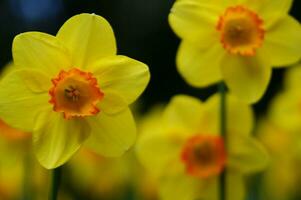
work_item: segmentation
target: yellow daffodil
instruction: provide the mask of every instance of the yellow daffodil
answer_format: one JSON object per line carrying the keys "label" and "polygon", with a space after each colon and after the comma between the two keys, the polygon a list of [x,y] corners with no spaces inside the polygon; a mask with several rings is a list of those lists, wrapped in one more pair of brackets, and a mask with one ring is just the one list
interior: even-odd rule
{"label": "yellow daffodil", "polygon": [[301,160],[301,112],[300,108],[301,104],[300,86],[301,68],[300,64],[295,66],[286,71],[284,79],[284,89],[273,99],[268,112],[268,118],[263,120],[259,123],[258,136],[267,148],[271,156],[271,164],[264,175],[263,188],[263,199],[285,200],[296,199],[300,196],[299,188],[298,186],[301,179],[299,171],[299,167]]}
{"label": "yellow daffodil", "polygon": [[46,168],[54,168],[63,164],[77,151],[84,142],[95,151],[105,156],[119,156],[131,146],[135,139],[135,124],[128,105],[135,101],[145,88],[149,80],[149,71],[145,64],[124,56],[116,55],[116,45],[113,31],[106,19],[94,14],[80,14],[71,18],[61,27],[56,36],[49,35],[41,32],[26,32],[15,37],[13,44],[13,57],[16,70],[4,77],[0,84],[0,117],[8,124],[21,130],[33,133],[33,145],[35,153],[40,163]]}
{"label": "yellow daffodil", "polygon": [[280,67],[295,63],[301,58],[301,28],[299,23],[295,19],[287,14],[292,5],[293,0],[264,0],[260,1],[242,0],[214,0],[210,1],[194,0],[177,0],[171,10],[169,17],[169,23],[176,34],[182,39],[177,56],[177,64],[178,70],[185,80],[194,87],[205,87],[223,80],[229,88],[231,92],[242,100],[251,103],[258,101],[264,93],[270,80],[271,74],[271,67]]}
{"label": "yellow daffodil", "polygon": [[274,123],[267,119],[265,119],[260,121],[258,129],[257,134],[260,140],[261,140],[271,156],[271,162],[269,166],[265,172],[263,177],[262,194],[262,200],[266,199],[281,200],[289,200],[298,199],[299,191],[299,182],[301,178],[299,171],[301,159],[301,151],[300,147],[301,141],[301,136],[300,132],[294,132],[285,130],[278,126]]}
{"label": "yellow daffodil", "polygon": [[[0,118],[0,137],[1,137],[6,141],[8,141],[8,143],[13,143],[10,145],[8,145],[8,149],[9,148],[13,151],[20,150],[19,153],[23,154],[27,154],[26,150],[24,153],[24,148],[28,150],[30,148],[29,146],[31,142],[30,141],[32,134],[15,128],[14,128],[6,123],[5,120],[4,120]],[[0,77],[0,81],[7,75],[11,73],[16,69],[13,63],[11,62],[10,62],[1,69]]]}
{"label": "yellow daffodil", "polygon": [[300,89],[301,79],[300,80],[301,74],[301,64],[297,64],[286,70],[284,78],[284,88],[287,90],[296,90]]}
{"label": "yellow daffodil", "polygon": [[294,131],[299,130],[301,131],[301,94],[300,89],[301,79],[300,81],[301,73],[301,66],[297,64],[297,66],[290,68],[287,72],[285,76],[285,86],[283,90],[273,99],[271,107],[269,114],[270,119],[276,124],[282,128],[286,130]]}
{"label": "yellow daffodil", "polygon": [[140,160],[154,175],[158,176],[160,184],[159,191],[163,200],[170,200],[179,199],[183,200],[206,199],[214,200],[219,198],[219,176],[224,169],[227,168],[227,199],[236,200],[242,200],[245,196],[245,190],[243,180],[245,175],[262,170],[267,165],[267,155],[263,148],[256,140],[251,137],[250,133],[253,126],[253,116],[251,108],[229,96],[227,103],[227,151],[223,139],[220,134],[219,124],[219,96],[215,95],[205,102],[202,102],[195,98],[183,95],[179,95],[174,97],[163,112],[162,117],[157,117],[157,124],[151,123],[149,127],[145,126],[142,134],[138,141],[136,150]]}

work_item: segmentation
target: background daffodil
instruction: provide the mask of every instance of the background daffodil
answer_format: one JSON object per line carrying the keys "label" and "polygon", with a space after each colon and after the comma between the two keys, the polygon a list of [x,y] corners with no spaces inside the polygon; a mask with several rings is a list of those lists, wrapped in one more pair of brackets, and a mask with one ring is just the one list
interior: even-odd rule
{"label": "background daffodil", "polygon": [[128,196],[129,199],[156,200],[156,185],[152,176],[150,176],[138,162],[132,150],[121,157],[117,158],[104,158],[84,148],[82,148],[78,154],[72,158],[66,166],[70,175],[72,186],[77,192],[75,195],[80,194],[86,194],[92,199],[105,199],[112,200],[123,199]]}
{"label": "background daffodil", "polygon": [[54,168],[63,164],[77,151],[84,142],[95,151],[105,156],[119,156],[131,146],[135,139],[135,124],[128,105],[135,101],[145,88],[149,80],[149,71],[145,64],[124,56],[116,55],[116,45],[113,31],[106,19],[94,14],[80,14],[71,18],[61,27],[56,36],[52,36],[41,32],[26,32],[15,37],[13,44],[13,56],[15,67],[19,69],[7,75],[0,83],[0,117],[4,119],[6,123],[16,128],[33,133],[33,145],[35,153],[40,163],[47,168]]}
{"label": "background daffodil", "polygon": [[259,138],[267,149],[271,157],[271,161],[267,169],[263,175],[261,191],[261,199],[290,200],[299,199],[301,195],[299,189],[299,185],[301,178],[299,171],[301,159],[301,151],[300,146],[301,138],[300,130],[298,131],[286,130],[280,127],[276,124],[268,119],[262,119],[259,124],[257,134]]}
{"label": "background daffodil", "polygon": [[284,83],[284,89],[275,97],[271,103],[271,108],[269,112],[269,118],[276,124],[282,128],[286,130],[296,131],[297,130],[301,131],[301,94],[300,89],[301,79],[300,81],[301,73],[301,65],[296,65],[288,70],[285,76]]}
{"label": "background daffodil", "polygon": [[260,121],[257,135],[267,148],[270,153],[272,162],[263,177],[262,198],[265,199],[288,200],[293,199],[299,199],[301,195],[298,186],[301,180],[301,177],[299,171],[299,167],[301,159],[301,112],[300,108],[301,102],[300,85],[301,69],[299,64],[288,69],[285,74],[284,81],[284,86],[280,93],[275,96],[270,105],[268,112],[268,117],[265,119]]}
{"label": "background daffodil", "polygon": [[261,145],[254,139],[250,135],[253,125],[253,115],[250,107],[238,101],[231,97],[228,97],[227,108],[227,131],[228,135],[226,151],[224,141],[219,132],[219,117],[218,113],[219,105],[219,95],[214,95],[205,102],[202,102],[195,98],[183,95],[178,95],[172,99],[163,112],[162,117],[157,117],[157,121],[156,125],[153,117],[147,128],[147,122],[137,143],[137,153],[140,160],[152,173],[158,177],[160,186],[159,192],[163,200],[175,199],[188,200],[199,199],[197,198],[212,200],[219,198],[219,176],[224,169],[227,168],[227,199],[236,200],[240,200],[245,199],[244,176],[264,169],[267,164],[267,154]]}
{"label": "background daffodil", "polygon": [[280,67],[287,66],[296,62],[301,58],[301,32],[300,23],[287,14],[292,5],[293,0],[265,0],[261,1],[239,0],[216,0],[212,1],[190,0],[177,0],[171,10],[169,17],[169,23],[176,34],[182,39],[177,56],[177,67],[179,72],[188,83],[196,87],[204,87],[218,82],[224,80],[231,92],[242,100],[252,103],[256,102],[261,98],[265,91],[270,80],[271,74],[271,67]]}

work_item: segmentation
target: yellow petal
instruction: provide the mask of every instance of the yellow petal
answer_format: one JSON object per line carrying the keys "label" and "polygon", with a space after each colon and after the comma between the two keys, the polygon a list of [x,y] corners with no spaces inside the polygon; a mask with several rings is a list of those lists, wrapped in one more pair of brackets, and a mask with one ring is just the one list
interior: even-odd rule
{"label": "yellow petal", "polygon": [[271,68],[269,64],[266,60],[266,55],[263,59],[263,54],[259,54],[254,57],[247,57],[235,56],[229,55],[225,56],[222,62],[222,73],[227,86],[228,86],[230,91],[241,100],[250,103],[254,103],[258,101],[263,95],[267,88],[271,75]]}
{"label": "yellow petal", "polygon": [[286,88],[289,89],[300,89],[301,81],[301,66],[299,63],[299,65],[292,67],[286,70],[285,75],[284,83]]}
{"label": "yellow petal", "polygon": [[293,18],[289,16],[286,16],[277,21],[277,22],[267,30],[262,48],[266,58],[268,58],[272,66],[279,67],[283,67],[288,65],[293,64],[300,60],[301,56],[301,26],[298,21]]}
{"label": "yellow petal", "polygon": [[173,6],[169,15],[169,23],[172,28],[177,35],[182,39],[187,40],[191,42],[196,42],[195,45],[202,47],[207,47],[213,43],[217,41],[218,33],[215,28],[216,24],[218,20],[218,17],[221,11],[218,6],[211,5],[208,3],[201,3],[200,1],[182,0],[176,2]]}
{"label": "yellow petal", "polygon": [[248,8],[255,11],[260,17],[264,19],[264,21],[265,25],[273,23],[281,17],[287,14],[292,6],[293,2],[293,0],[225,0],[229,2],[228,4],[233,6],[239,4],[243,5]]}
{"label": "yellow petal", "polygon": [[66,48],[53,36],[46,34],[38,32],[26,32],[16,36],[13,42],[12,52],[13,52],[14,63],[18,68],[23,69],[33,69],[42,71],[48,74],[52,77],[57,75],[61,69],[65,69],[70,67],[70,59],[69,54]]}
{"label": "yellow petal", "polygon": [[271,107],[269,115],[273,122],[283,128],[287,130],[291,130],[293,131],[297,129],[301,128],[301,110],[300,112],[301,98],[300,87],[298,87],[298,88],[290,90],[291,91],[281,93],[275,97],[271,105]]}
{"label": "yellow petal", "polygon": [[36,115],[42,111],[51,107],[51,103],[48,103],[49,99],[48,90],[50,82],[47,81],[48,77],[41,73],[37,71],[30,70],[19,70],[14,72],[10,73],[1,80],[0,85],[0,117],[7,123],[13,127],[27,132],[31,132],[34,127]]}
{"label": "yellow petal", "polygon": [[227,142],[228,140],[228,163],[229,169],[239,172],[248,174],[257,172],[262,171],[268,166],[269,161],[269,157],[266,151],[262,145],[257,141],[249,136],[241,135],[237,135],[231,134],[233,135],[228,135]]}
{"label": "yellow petal", "polygon": [[[229,95],[226,95],[226,108],[227,134],[240,135],[250,135],[253,128],[254,121],[253,112],[250,106],[244,103]],[[220,94],[215,94],[206,101],[205,105],[206,109],[204,113],[204,120],[202,124],[202,129],[208,130],[214,133],[220,133]]]}
{"label": "yellow petal", "polygon": [[166,108],[163,115],[163,122],[167,127],[168,129],[173,130],[177,130],[187,134],[196,134],[199,130],[200,124],[202,120],[204,107],[202,102],[196,98],[185,95],[178,95],[172,98],[172,99]]}
{"label": "yellow petal", "polygon": [[16,67],[15,66],[13,63],[14,62],[10,62],[8,63],[3,67],[0,69],[0,80],[7,75],[12,72],[19,69]]}
{"label": "yellow petal", "polygon": [[226,195],[227,195],[226,199],[233,200],[241,200],[246,199],[246,191],[245,187],[244,178],[240,173],[234,172],[227,172],[226,184],[227,190]]}
{"label": "yellow petal", "polygon": [[[103,91],[104,95],[103,103],[101,105],[105,111],[113,111],[117,112],[125,108],[139,97],[146,87],[149,81],[150,77],[149,71],[147,66],[143,63],[127,57],[125,56],[114,56],[110,57],[107,57],[100,60],[88,69],[97,77],[100,89]],[[112,101],[116,106],[107,103],[105,102]]]}
{"label": "yellow petal", "polygon": [[206,87],[210,85],[220,81],[222,79],[220,65],[221,67],[221,59],[224,54],[224,52],[220,44],[218,43],[209,48],[203,49],[196,46],[195,44],[183,41],[180,45],[177,56],[177,68],[179,72],[187,82],[193,86],[198,87]]}
{"label": "yellow petal", "polygon": [[75,152],[79,149],[81,145],[86,139],[90,133],[90,128],[88,124],[85,120],[81,118],[73,119],[68,120],[64,118],[62,114],[54,112],[51,108],[50,110],[45,111],[38,116],[37,121],[33,135],[33,145],[35,153],[41,165],[48,169],[55,168],[63,164],[68,161]]}
{"label": "yellow petal", "polygon": [[138,140],[136,148],[136,153],[141,163],[154,175],[159,176],[163,174],[181,164],[180,159],[181,144],[177,140],[173,140],[172,136],[162,131],[155,130],[151,132],[152,127],[147,127],[151,130],[144,131]]}
{"label": "yellow petal", "polygon": [[108,115],[102,111],[96,116],[88,118],[87,119],[92,129],[91,131],[91,135],[87,141],[87,145],[94,151],[104,156],[113,157],[120,156],[132,146],[135,141],[136,137],[136,129],[134,120],[131,113],[129,109],[125,109],[123,112],[117,113],[113,115]]}
{"label": "yellow petal", "polygon": [[[261,0],[261,2],[260,2],[262,6],[260,12],[261,13],[264,15],[268,15],[271,13],[276,13],[279,15],[283,14],[287,14],[290,10],[293,4],[293,0]],[[252,2],[249,3],[255,3],[251,0],[247,0]]]}
{"label": "yellow petal", "polygon": [[105,19],[100,16],[93,14],[80,14],[71,18],[62,26],[57,35],[57,37],[68,49],[71,53],[74,67],[83,68],[87,67],[97,60],[103,57],[108,56],[115,55],[117,50],[116,49],[116,43],[113,31],[109,23]]}
{"label": "yellow petal", "polygon": [[169,176],[163,177],[158,181],[160,181],[159,188],[159,196],[160,196],[162,200],[177,200],[175,199],[184,200],[190,200],[199,199],[200,193],[202,192],[200,189],[201,181],[192,177],[187,176],[183,174],[180,174],[176,176]]}
{"label": "yellow petal", "polygon": [[116,93],[117,92],[111,91],[107,91],[109,92],[106,92],[103,99],[101,99],[101,100],[98,105],[99,105],[99,108],[107,114],[114,114],[119,112],[125,109],[127,109],[128,105],[128,104],[124,98]]}

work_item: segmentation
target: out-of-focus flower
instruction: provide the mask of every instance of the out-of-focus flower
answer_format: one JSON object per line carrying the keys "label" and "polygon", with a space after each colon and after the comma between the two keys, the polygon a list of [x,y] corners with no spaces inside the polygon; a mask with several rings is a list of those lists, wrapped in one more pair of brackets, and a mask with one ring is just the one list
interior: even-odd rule
{"label": "out-of-focus flower", "polygon": [[105,156],[119,156],[135,142],[135,124],[131,112],[128,107],[144,90],[149,80],[150,75],[146,65],[130,58],[116,55],[116,47],[114,33],[108,22],[103,18],[94,14],[81,14],[73,17],[66,22],[55,36],[37,32],[26,32],[15,37],[13,44],[13,55],[15,67],[18,69],[4,77],[0,84],[0,117],[7,123],[15,128],[33,133],[33,145],[35,153],[40,163],[46,168],[55,168],[65,163],[80,147],[84,142],[95,151]]}
{"label": "out-of-focus flower", "polygon": [[287,72],[285,76],[285,86],[283,91],[282,91],[273,99],[269,113],[269,118],[276,124],[286,130],[294,131],[301,130],[301,94],[300,90],[301,80],[301,66],[297,64],[297,66],[290,68]]}
{"label": "out-of-focus flower", "polygon": [[286,70],[284,80],[284,89],[289,90],[295,90],[300,89],[301,79],[301,64],[298,64]]}
{"label": "out-of-focus flower", "polygon": [[271,156],[271,162],[265,173],[264,172],[262,189],[263,189],[262,195],[262,199],[285,200],[299,199],[296,197],[300,197],[300,191],[299,186],[301,182],[300,166],[301,160],[301,134],[297,132],[288,131],[283,129],[267,119],[260,121],[258,129],[257,134],[259,138],[263,143],[269,152]]}
{"label": "out-of-focus flower", "polygon": [[261,121],[258,130],[258,136],[265,145],[271,154],[272,160],[271,164],[264,176],[264,195],[263,199],[288,200],[293,199],[299,199],[301,195],[299,188],[301,181],[301,176],[299,168],[301,161],[301,95],[300,91],[301,77],[301,65],[297,65],[287,70],[284,79],[284,88],[273,100],[270,108],[268,112],[268,118]]}
{"label": "out-of-focus flower", "polygon": [[[0,199],[4,200],[8,200],[17,199],[21,197],[22,191],[22,184],[24,171],[23,173],[23,167],[22,163],[18,162],[15,161],[17,160],[11,160],[7,154],[6,157],[2,156],[2,153],[3,152],[7,153],[11,153],[2,147],[4,146],[2,146],[4,143],[1,137],[0,146],[1,144],[0,150],[3,151],[1,152],[0,173]],[[12,158],[16,159],[16,156]]]}
{"label": "out-of-focus flower", "polygon": [[[23,132],[15,129],[6,124],[3,120],[0,119],[0,158],[1,156],[0,163],[0,199],[6,200],[15,199],[19,198],[22,191],[22,181],[23,175],[24,165],[22,164],[24,155],[24,149],[26,149],[29,144],[30,139],[31,135],[28,133]],[[13,63],[11,63],[3,67],[0,74],[0,81],[3,76],[11,71],[13,67]]]}
{"label": "out-of-focus flower", "polygon": [[299,23],[288,14],[292,4],[293,0],[265,0],[261,1],[239,0],[225,0],[221,1],[217,0],[210,1],[190,0],[177,0],[173,7],[169,16],[169,22],[174,31],[182,40],[177,56],[177,66],[180,73],[188,83],[196,87],[205,87],[214,83],[224,80],[231,92],[242,100],[252,103],[256,102],[261,98],[265,91],[270,80],[271,74],[271,67],[278,67],[287,66],[296,62],[301,58],[301,28]]}
{"label": "out-of-focus flower", "polygon": [[71,181],[75,190],[92,198],[97,199],[101,198],[110,200],[117,199],[122,199],[129,195],[137,197],[137,199],[153,200],[156,194],[154,188],[155,188],[155,184],[150,176],[143,169],[136,160],[136,159],[132,151],[119,158],[104,158],[84,148],[82,148],[80,152],[72,159],[70,161],[68,165],[71,179]]}
{"label": "out-of-focus flower", "polygon": [[33,198],[42,199],[46,198],[45,184],[48,175],[33,158],[31,154],[31,134],[20,131],[11,127],[1,120],[0,121],[0,189],[0,200],[8,200],[19,199],[28,195]]}
{"label": "out-of-focus flower", "polygon": [[182,199],[180,200],[207,199],[213,200],[219,198],[219,176],[224,169],[227,168],[227,199],[243,200],[245,196],[244,185],[243,180],[245,175],[262,170],[267,164],[267,155],[263,148],[256,140],[251,137],[250,133],[253,126],[253,117],[251,108],[229,96],[227,103],[227,151],[225,148],[223,139],[220,134],[219,124],[219,98],[216,94],[204,103],[195,98],[183,95],[178,95],[172,99],[164,111],[162,116],[155,118],[149,126],[145,126],[137,145],[137,153],[141,162],[155,175],[158,176],[160,184],[159,190],[162,199],[167,200]]}

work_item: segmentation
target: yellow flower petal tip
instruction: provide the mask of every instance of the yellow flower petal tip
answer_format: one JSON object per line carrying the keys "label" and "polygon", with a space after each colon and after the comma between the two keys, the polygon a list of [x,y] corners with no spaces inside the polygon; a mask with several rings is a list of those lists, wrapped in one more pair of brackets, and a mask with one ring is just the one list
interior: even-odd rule
{"label": "yellow flower petal tip", "polygon": [[56,36],[38,32],[28,32],[17,35],[13,42],[14,70],[3,77],[0,83],[0,117],[16,128],[33,133],[33,143],[35,154],[42,165],[46,168],[55,168],[67,162],[70,158],[84,143],[100,154],[106,156],[120,156],[132,146],[135,140],[136,129],[134,120],[128,106],[136,100],[146,88],[150,78],[149,68],[145,64],[125,56],[116,55],[116,43],[113,31],[109,23],[102,17],[95,14],[79,14],[66,21],[59,31]]}
{"label": "yellow flower petal tip", "polygon": [[298,21],[287,14],[292,4],[292,1],[259,1],[253,2],[244,0],[240,1],[228,1],[220,2],[216,1],[204,2],[196,0],[177,0],[174,4],[169,15],[169,22],[171,27],[174,31],[182,40],[177,54],[177,67],[179,72],[187,83],[195,87],[205,87],[219,82],[224,81],[231,92],[239,98],[251,104],[255,103],[261,99],[265,92],[269,83],[271,74],[271,67],[286,67],[299,61],[301,57],[301,27]]}

